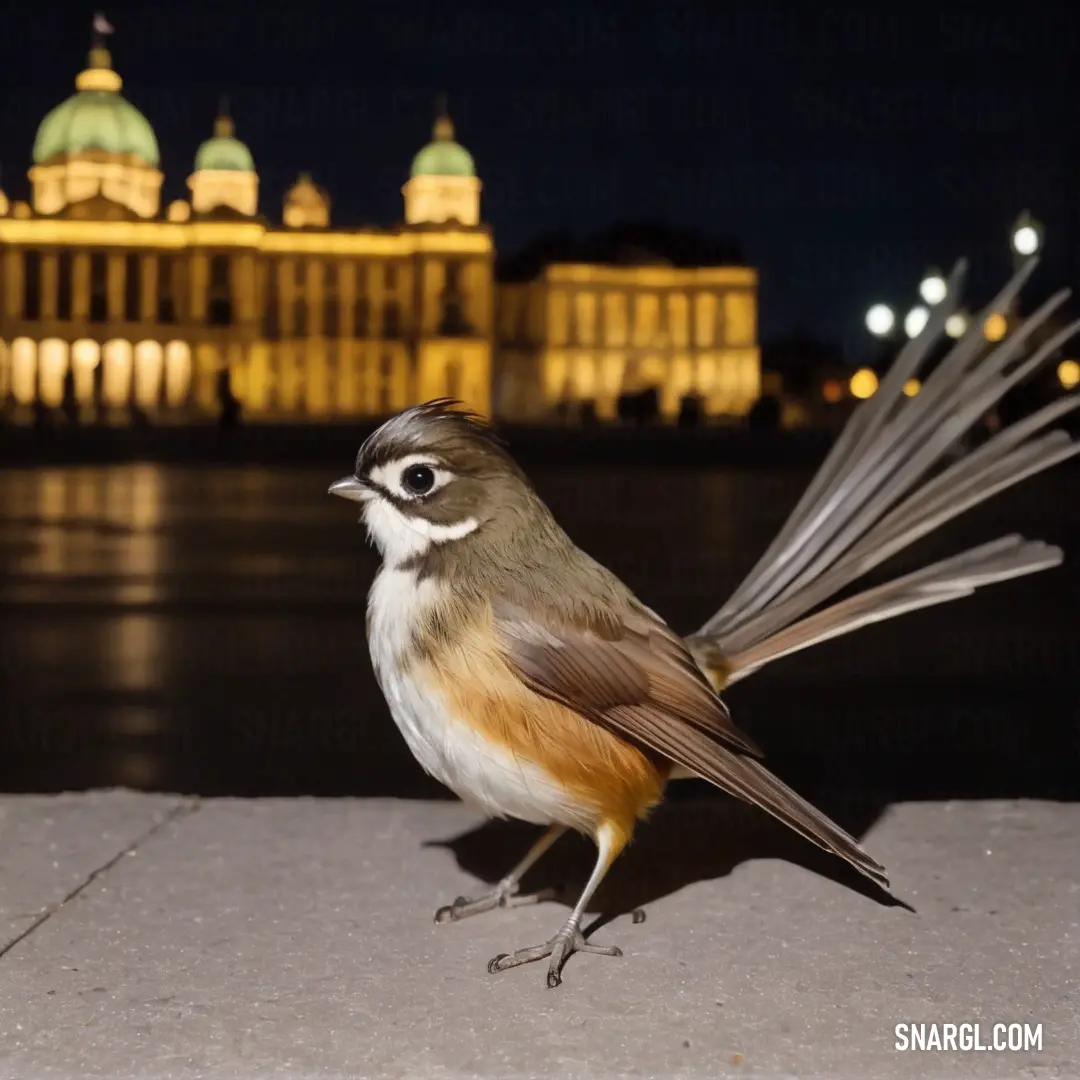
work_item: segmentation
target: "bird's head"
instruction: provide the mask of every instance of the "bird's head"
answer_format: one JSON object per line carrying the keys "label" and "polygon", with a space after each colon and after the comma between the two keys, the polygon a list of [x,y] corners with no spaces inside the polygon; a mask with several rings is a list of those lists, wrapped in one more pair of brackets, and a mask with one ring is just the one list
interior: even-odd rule
{"label": "bird's head", "polygon": [[425,556],[433,547],[449,545],[486,531],[521,527],[534,502],[528,482],[485,420],[462,409],[458,401],[439,399],[408,409],[387,421],[365,441],[357,456],[354,473],[330,485],[329,493],[361,503],[369,535],[387,563],[393,565]]}

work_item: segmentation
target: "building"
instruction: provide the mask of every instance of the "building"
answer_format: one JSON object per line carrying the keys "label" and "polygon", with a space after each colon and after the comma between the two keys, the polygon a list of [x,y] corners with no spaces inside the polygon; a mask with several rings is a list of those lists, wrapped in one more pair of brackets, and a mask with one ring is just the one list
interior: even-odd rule
{"label": "building", "polygon": [[602,421],[616,418],[620,397],[655,391],[660,417],[675,420],[686,397],[697,399],[705,416],[744,417],[761,394],[761,371],[756,329],[756,271],[745,267],[680,267],[638,259],[630,265],[552,262],[531,281],[497,286],[496,333],[499,360],[495,402],[500,413],[517,418],[538,420],[554,411],[572,415],[587,404]]}
{"label": "building", "polygon": [[216,416],[228,396],[239,400],[245,420],[299,421],[375,417],[439,395],[461,398],[478,411],[511,419],[546,419],[570,403],[593,399],[601,415],[612,415],[618,395],[653,386],[669,416],[685,393],[699,394],[712,414],[745,414],[759,392],[755,272],[741,267],[686,269],[662,266],[550,265],[532,282],[496,285],[492,233],[479,216],[481,187],[470,153],[458,143],[445,109],[429,142],[415,157],[403,190],[403,221],[391,229],[332,225],[330,197],[305,173],[284,196],[279,225],[264,215],[255,160],[224,109],[195,156],[186,199],[163,205],[157,136],[147,119],[127,100],[108,51],[98,39],[71,95],[43,118],[33,146],[30,201],[11,203],[0,191],[0,400],[26,418],[40,405],[116,423],[141,415],[161,422]]}

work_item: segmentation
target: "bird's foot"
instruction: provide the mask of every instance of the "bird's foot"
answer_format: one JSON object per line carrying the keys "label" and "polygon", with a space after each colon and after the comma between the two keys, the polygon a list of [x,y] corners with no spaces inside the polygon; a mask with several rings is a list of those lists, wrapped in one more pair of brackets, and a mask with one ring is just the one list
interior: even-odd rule
{"label": "bird's foot", "polygon": [[554,937],[544,944],[522,949],[510,954],[499,954],[488,963],[488,971],[493,974],[517,966],[550,957],[546,981],[549,989],[561,985],[561,969],[571,954],[577,952],[613,956],[623,956],[622,951],[618,947],[593,945],[586,941],[579,928],[571,922],[564,926]]}
{"label": "bird's foot", "polygon": [[436,911],[434,918],[436,924],[459,921],[470,916],[501,908],[512,908],[556,900],[559,894],[557,889],[549,888],[531,894],[519,895],[518,890],[520,886],[517,882],[503,880],[491,891],[476,898],[457,897],[452,904],[441,907]]}

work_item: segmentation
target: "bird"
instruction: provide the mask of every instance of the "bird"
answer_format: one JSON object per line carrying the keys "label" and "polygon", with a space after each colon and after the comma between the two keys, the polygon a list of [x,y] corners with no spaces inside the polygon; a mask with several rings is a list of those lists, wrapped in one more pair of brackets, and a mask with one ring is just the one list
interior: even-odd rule
{"label": "bird", "polygon": [[587,906],[610,867],[673,780],[696,777],[760,808],[888,890],[887,872],[855,839],[769,771],[761,748],[734,723],[720,693],[778,658],[872,623],[969,595],[978,588],[1059,565],[1060,548],[1011,534],[838,601],[834,598],[886,559],[974,505],[1080,451],[1066,431],[1046,429],[1080,402],[1080,395],[1066,395],[972,447],[963,438],[1012,386],[1035,371],[1080,328],[1080,320],[1055,331],[1048,321],[1070,295],[1059,291],[998,344],[988,345],[982,328],[990,314],[1010,309],[1038,259],[1028,259],[908,398],[904,385],[927,367],[960,294],[968,263],[958,261],[924,329],[900,349],[873,396],[859,403],[778,536],[722,608],[697,631],[684,639],[615,575],[576,545],[558,524],[490,422],[452,398],[412,406],[383,423],[360,447],[353,472],[329,486],[329,493],[356,502],[381,562],[368,596],[366,627],[373,670],[394,721],[421,767],[483,815],[519,819],[545,828],[536,843],[489,893],[438,908],[437,924],[551,898],[550,893],[520,894],[520,879],[566,831],[577,831],[596,844],[595,866],[566,921],[548,941],[492,958],[491,973],[547,959],[546,985],[557,987],[572,953],[621,955],[619,948],[588,942],[580,929]]}

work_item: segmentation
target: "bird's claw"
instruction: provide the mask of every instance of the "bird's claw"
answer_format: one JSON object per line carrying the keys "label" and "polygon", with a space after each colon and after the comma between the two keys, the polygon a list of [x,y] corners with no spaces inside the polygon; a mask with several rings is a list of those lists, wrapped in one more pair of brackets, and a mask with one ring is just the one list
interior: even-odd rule
{"label": "bird's claw", "polygon": [[623,955],[622,950],[615,946],[600,946],[590,944],[577,927],[565,927],[551,939],[543,944],[519,950],[511,954],[499,954],[488,963],[488,971],[493,974],[528,963],[550,957],[546,981],[548,989],[561,985],[561,970],[569,956],[577,952],[619,957]]}
{"label": "bird's claw", "polygon": [[517,891],[519,885],[501,883],[490,892],[476,898],[457,897],[452,904],[440,907],[435,913],[434,920],[436,924],[459,921],[472,915],[479,914],[499,908],[515,908],[554,900],[558,898],[558,889],[548,888],[531,894],[519,895]]}

